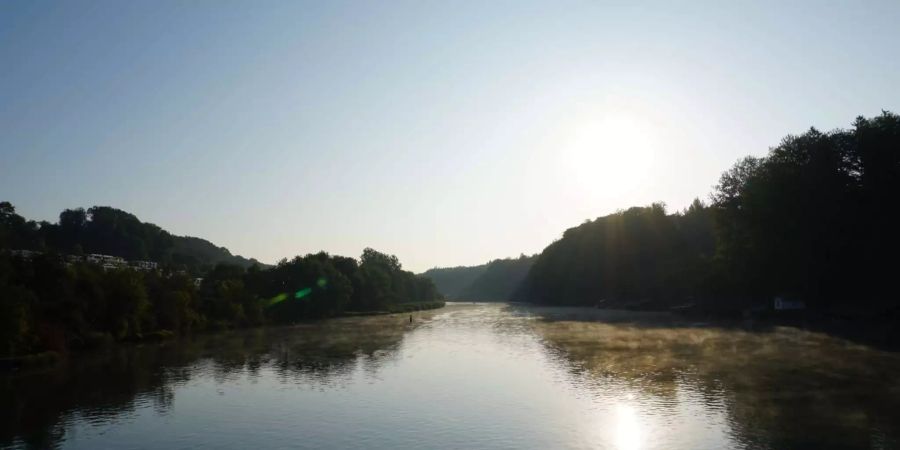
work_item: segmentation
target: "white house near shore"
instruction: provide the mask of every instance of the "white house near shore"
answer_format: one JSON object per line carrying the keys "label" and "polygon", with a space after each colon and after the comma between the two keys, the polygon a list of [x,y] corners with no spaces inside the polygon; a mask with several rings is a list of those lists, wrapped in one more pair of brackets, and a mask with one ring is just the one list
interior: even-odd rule
{"label": "white house near shore", "polygon": [[158,267],[158,263],[151,261],[134,260],[136,261],[130,261],[130,265],[134,268],[138,270],[142,270],[147,271],[156,270]]}
{"label": "white house near shore", "polygon": [[89,254],[84,257],[85,261],[89,263],[101,264],[104,268],[111,267],[121,267],[126,265],[126,261],[123,258],[115,256],[99,254]]}
{"label": "white house near shore", "polygon": [[[61,260],[70,266],[82,262],[100,265],[106,270],[130,268],[143,271],[153,271],[159,269],[159,263],[152,261],[139,260],[127,261],[122,257],[100,254],[88,254],[83,256],[70,254],[60,256]],[[31,259],[42,252],[27,250],[10,250],[9,254],[27,259]]]}

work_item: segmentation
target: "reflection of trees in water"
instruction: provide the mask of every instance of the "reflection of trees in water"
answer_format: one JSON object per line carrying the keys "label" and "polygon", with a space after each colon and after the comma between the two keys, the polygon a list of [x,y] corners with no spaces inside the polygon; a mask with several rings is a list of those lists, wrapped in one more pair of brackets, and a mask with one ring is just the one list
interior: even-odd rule
{"label": "reflection of trees in water", "polygon": [[281,382],[290,382],[307,384],[314,387],[335,387],[345,383],[358,367],[365,373],[371,375],[378,371],[386,361],[393,359],[405,333],[408,329],[402,317],[386,316],[374,316],[365,318],[338,319],[316,324],[302,325],[295,327],[273,346],[271,355],[273,359],[272,364]]}
{"label": "reflection of trees in water", "polygon": [[152,401],[157,411],[164,411],[171,402],[171,389],[166,387],[166,375],[161,371],[149,369],[164,360],[158,347],[117,347],[101,353],[96,353],[82,356],[83,361],[67,361],[63,366],[47,371],[7,375],[2,377],[0,389],[5,417],[0,424],[0,444],[8,445],[16,438],[21,439],[27,446],[35,448],[48,448],[54,446],[64,435],[66,423],[72,420],[82,420],[91,423],[108,422],[133,411],[137,402]]}
{"label": "reflection of trees in water", "polygon": [[892,447],[900,444],[900,426],[895,420],[900,403],[900,379],[894,376],[900,368],[900,356],[859,346],[821,334],[786,328],[776,328],[768,332],[757,333],[734,329],[679,327],[667,322],[663,327],[646,322],[634,324],[554,319],[552,310],[548,320],[531,321],[533,327],[546,344],[552,357],[563,359],[575,378],[588,379],[597,390],[613,384],[655,399],[654,408],[678,408],[679,393],[698,399],[706,409],[724,408],[734,439],[753,448],[844,447]]}
{"label": "reflection of trees in water", "polygon": [[403,316],[375,316],[370,317],[338,319],[286,328],[264,328],[201,336],[158,345],[118,346],[94,353],[76,355],[52,370],[17,373],[0,375],[0,402],[3,406],[3,419],[0,423],[0,447],[18,442],[32,448],[53,448],[64,439],[67,426],[75,421],[99,424],[114,422],[149,404],[159,414],[167,414],[174,402],[175,388],[199,377],[208,377],[221,385],[241,377],[258,378],[262,370],[271,369],[281,383],[302,383],[316,388],[339,387],[358,365],[368,376],[376,373],[386,361],[393,358],[406,331],[410,329]]}

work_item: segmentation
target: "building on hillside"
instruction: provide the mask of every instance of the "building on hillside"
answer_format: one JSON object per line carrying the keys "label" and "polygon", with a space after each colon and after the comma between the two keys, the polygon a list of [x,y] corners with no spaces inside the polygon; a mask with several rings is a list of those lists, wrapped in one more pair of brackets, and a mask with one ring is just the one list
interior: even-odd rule
{"label": "building on hillside", "polygon": [[123,268],[127,266],[126,262],[123,258],[115,256],[98,254],[90,254],[85,256],[84,261],[90,263],[101,265],[106,270]]}
{"label": "building on hillside", "polygon": [[151,261],[136,260],[130,262],[130,265],[137,270],[148,271],[156,270],[158,267],[158,263]]}
{"label": "building on hillside", "polygon": [[41,254],[41,252],[28,250],[11,250],[10,253],[11,255],[20,257],[24,259],[30,259],[36,256]]}
{"label": "building on hillside", "polygon": [[85,258],[81,256],[77,255],[67,255],[63,256],[63,261],[67,267],[70,267],[74,265],[79,263],[83,263],[85,260]]}

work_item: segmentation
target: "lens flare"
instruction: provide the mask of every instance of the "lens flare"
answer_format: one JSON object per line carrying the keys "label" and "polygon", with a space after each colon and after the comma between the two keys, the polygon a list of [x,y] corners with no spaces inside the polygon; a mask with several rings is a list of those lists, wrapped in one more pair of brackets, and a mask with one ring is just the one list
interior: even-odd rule
{"label": "lens flare", "polygon": [[269,300],[269,306],[279,303],[285,300],[289,296],[285,293],[280,293]]}
{"label": "lens flare", "polygon": [[[287,299],[290,296],[286,293],[281,293],[271,298],[268,302],[268,306],[272,306],[276,304],[280,303]],[[309,287],[298,290],[294,294],[294,299],[301,299],[310,295],[313,289]],[[327,280],[323,277],[319,277],[315,284],[320,288],[324,289],[327,285]]]}

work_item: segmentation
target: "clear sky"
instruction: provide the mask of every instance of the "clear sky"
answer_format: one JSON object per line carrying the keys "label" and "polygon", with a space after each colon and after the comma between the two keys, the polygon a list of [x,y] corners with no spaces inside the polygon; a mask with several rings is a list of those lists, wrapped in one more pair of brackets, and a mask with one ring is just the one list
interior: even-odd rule
{"label": "clear sky", "polygon": [[870,2],[640,2],[413,1],[409,2],[187,1],[0,1],[0,200],[10,200],[27,218],[55,221],[63,208],[109,204],[178,234],[200,236],[237,253],[267,262],[320,250],[357,257],[366,245],[398,256],[407,268],[419,272],[433,266],[478,264],[494,258],[537,253],[569,227],[628,206],[664,201],[671,211],[684,208],[696,195],[705,199],[720,174],[744,154],[762,155],[788,133],[849,126],[855,116],[900,110],[900,1]]}

